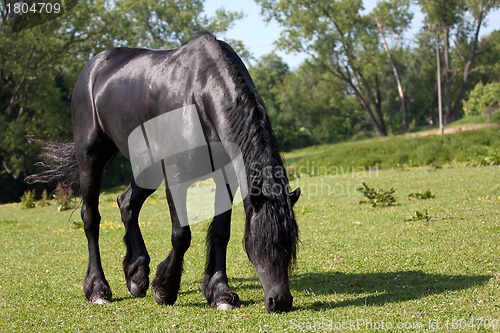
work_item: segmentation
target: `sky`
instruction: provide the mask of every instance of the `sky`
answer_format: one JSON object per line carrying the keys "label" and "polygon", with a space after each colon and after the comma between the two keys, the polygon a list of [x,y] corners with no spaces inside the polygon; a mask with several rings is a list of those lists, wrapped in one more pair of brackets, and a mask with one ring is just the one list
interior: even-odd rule
{"label": "sky", "polygon": [[[242,41],[246,47],[253,55],[256,59],[276,49],[273,43],[279,38],[281,30],[280,26],[275,22],[266,23],[260,13],[260,6],[251,0],[205,0],[205,7],[206,13],[210,16],[214,14],[215,10],[222,7],[231,11],[239,11],[244,13],[245,17],[235,22],[234,26],[223,37],[230,39],[238,39]],[[415,34],[419,31],[423,24],[422,23],[424,17],[417,6],[412,5],[412,10],[414,10],[414,15],[411,28],[407,34],[406,38],[411,40]],[[488,26],[481,29],[481,35],[485,35],[492,31],[500,28],[500,10],[496,10],[487,17]],[[275,52],[287,62],[291,69],[296,68],[308,56],[305,54],[288,54],[281,51]],[[376,4],[378,0],[364,0],[365,11],[370,11]]]}

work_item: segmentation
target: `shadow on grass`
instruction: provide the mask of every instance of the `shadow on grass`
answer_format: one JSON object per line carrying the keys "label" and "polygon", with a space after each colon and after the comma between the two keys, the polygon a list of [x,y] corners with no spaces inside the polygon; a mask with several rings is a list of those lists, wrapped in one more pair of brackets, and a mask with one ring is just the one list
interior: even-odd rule
{"label": "shadow on grass", "polygon": [[[315,302],[307,306],[294,308],[301,309],[323,310],[329,308],[352,306],[379,305],[416,299],[449,291],[456,291],[486,284],[493,277],[486,275],[469,276],[463,275],[452,275],[428,274],[421,271],[399,271],[395,272],[369,273],[363,274],[348,274],[340,272],[299,274],[293,276],[291,286],[292,290],[296,290],[315,295],[331,295],[331,301]],[[341,295],[352,295],[351,299],[338,301],[334,299],[346,299]]]}
{"label": "shadow on grass", "polygon": [[[417,299],[446,292],[463,290],[486,284],[493,277],[488,275],[477,275],[473,276],[461,275],[428,274],[421,271],[400,271],[396,272],[366,273],[354,273],[350,274],[339,272],[309,273],[292,275],[291,289],[296,298],[300,297],[313,298],[318,295],[329,295],[330,301],[301,302],[308,305],[294,306],[293,310],[323,310],[332,308],[352,306],[377,306]],[[230,284],[238,294],[243,290],[249,290],[262,289],[257,277],[249,278],[236,278],[230,279]],[[204,300],[181,302],[182,306],[204,308],[210,308]],[[179,299],[196,292],[202,294],[201,289],[196,288],[180,291]],[[247,307],[263,301],[259,296],[258,300],[241,299],[242,305]],[[113,299],[116,301],[132,300],[132,296]],[[298,291],[303,292],[300,296],[295,293]]]}

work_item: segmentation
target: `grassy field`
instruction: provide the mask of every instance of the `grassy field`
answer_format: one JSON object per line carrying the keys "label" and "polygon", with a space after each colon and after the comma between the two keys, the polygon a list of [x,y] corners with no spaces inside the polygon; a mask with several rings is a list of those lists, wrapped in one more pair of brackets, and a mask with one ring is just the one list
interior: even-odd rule
{"label": "grassy field", "polygon": [[[241,205],[234,208],[232,236],[228,252],[228,274],[231,284],[243,302],[243,308],[227,312],[219,312],[208,307],[200,291],[204,262],[204,238],[209,222],[192,225],[193,240],[185,261],[185,270],[178,300],[174,306],[157,306],[149,291],[146,298],[134,299],[128,293],[121,267],[125,249],[122,243],[123,230],[115,200],[117,193],[104,193],[101,198],[101,250],[105,272],[114,294],[114,302],[106,305],[89,305],[84,298],[81,285],[87,262],[86,240],[82,229],[77,227],[78,212],[69,220],[69,211],[58,212],[55,205],[23,210],[19,203],[0,206],[0,332],[211,332],[382,331],[499,331],[500,295],[500,216],[500,166],[471,167],[462,163],[386,169],[367,168],[362,164],[348,168],[333,168],[330,161],[327,173],[294,178],[291,187],[301,186],[303,194],[295,209],[301,233],[301,244],[291,284],[295,307],[291,313],[268,315],[265,310],[262,291],[253,268],[246,258],[242,244],[244,218]],[[159,190],[145,204],[140,221],[152,261],[152,276],[158,263],[165,258],[170,246],[169,216],[163,193]],[[395,189],[396,206],[376,207],[359,203],[364,197],[355,190],[363,181],[374,188]],[[424,200],[408,200],[408,194],[430,190],[436,198]],[[328,159],[328,151],[308,157],[310,163],[319,166]],[[303,152],[290,156],[295,162],[308,160]],[[494,137],[493,132],[482,137]]]}
{"label": "grassy field", "polygon": [[377,166],[383,168],[400,168],[433,165],[439,166],[443,164],[460,162],[471,163],[488,156],[497,156],[500,160],[500,131],[498,127],[486,130],[462,132],[456,134],[441,136],[434,135],[423,137],[413,137],[406,135],[378,138],[360,141],[345,142],[332,145],[322,145],[296,150],[286,155],[285,159],[288,166],[295,169],[300,174],[315,174],[319,171],[317,167],[334,167],[332,172],[336,172],[335,167],[368,167]]}

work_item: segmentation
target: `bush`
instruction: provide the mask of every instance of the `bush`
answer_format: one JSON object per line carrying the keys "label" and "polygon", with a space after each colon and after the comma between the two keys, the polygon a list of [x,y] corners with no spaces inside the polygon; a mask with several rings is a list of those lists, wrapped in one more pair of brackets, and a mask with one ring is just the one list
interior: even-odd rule
{"label": "bush", "polygon": [[500,150],[498,149],[492,152],[491,152],[486,155],[480,155],[471,160],[468,164],[468,165],[475,166],[489,166],[500,165]]}
{"label": "bush", "polygon": [[25,191],[21,198],[21,200],[22,208],[27,209],[36,207],[35,206],[35,191],[33,190],[29,190]]}
{"label": "bush", "polygon": [[47,200],[48,198],[47,190],[45,188],[42,193],[42,195],[41,199],[38,203],[38,204],[40,207],[44,207],[49,204]]}
{"label": "bush", "polygon": [[361,187],[358,188],[358,191],[364,195],[368,200],[360,201],[360,203],[370,203],[372,207],[381,206],[390,206],[395,204],[396,200],[394,196],[395,191],[392,187],[388,190],[379,189],[377,190],[368,186],[367,184],[363,182]]}
{"label": "bush", "polygon": [[470,93],[468,99],[464,103],[463,109],[466,116],[472,116],[479,115],[485,113],[490,113],[496,109],[500,107],[500,82],[491,83],[484,85],[480,82],[474,88]]}
{"label": "bush", "polygon": [[408,199],[413,201],[416,200],[422,200],[435,198],[435,194],[434,194],[429,190],[425,190],[427,191],[421,192],[412,193],[408,195]]}
{"label": "bush", "polygon": [[58,207],[58,211],[68,210],[73,208],[71,204],[71,203],[73,196],[73,192],[71,188],[65,188],[60,184],[62,183],[58,183],[54,194],[54,199],[56,200]]}

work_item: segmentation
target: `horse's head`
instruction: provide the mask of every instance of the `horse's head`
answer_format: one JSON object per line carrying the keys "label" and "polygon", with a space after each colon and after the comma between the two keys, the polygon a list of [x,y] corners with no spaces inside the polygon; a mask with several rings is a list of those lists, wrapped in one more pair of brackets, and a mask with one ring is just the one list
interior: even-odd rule
{"label": "horse's head", "polygon": [[266,198],[262,196],[255,196],[251,198],[252,204],[251,214],[247,214],[247,225],[245,239],[245,244],[248,256],[256,268],[261,283],[263,287],[266,306],[268,312],[283,312],[291,310],[293,299],[289,287],[289,274],[290,268],[295,261],[298,238],[298,229],[293,210],[293,206],[300,197],[300,187],[290,193],[286,190],[286,195],[280,197]]}

